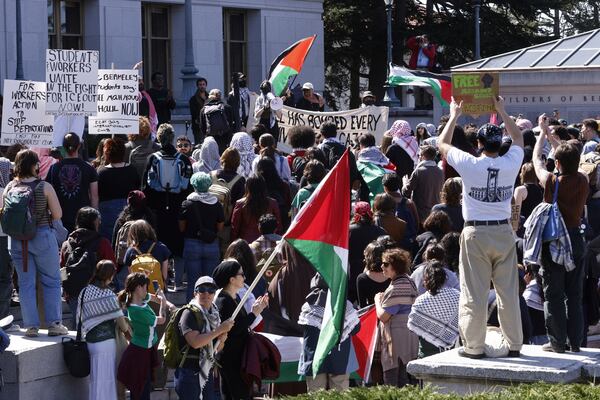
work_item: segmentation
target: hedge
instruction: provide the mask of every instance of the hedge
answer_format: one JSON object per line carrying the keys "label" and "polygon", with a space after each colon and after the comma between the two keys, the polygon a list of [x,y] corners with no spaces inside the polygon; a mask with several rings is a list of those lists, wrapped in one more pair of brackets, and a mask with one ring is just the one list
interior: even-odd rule
{"label": "hedge", "polygon": [[466,396],[451,394],[439,394],[429,387],[422,389],[413,386],[400,389],[387,386],[381,386],[365,388],[352,388],[343,392],[335,391],[321,391],[314,393],[284,398],[290,400],[398,400],[476,400],[559,400],[600,399],[600,388],[591,384],[540,384],[525,384],[508,388],[499,392],[479,393]]}

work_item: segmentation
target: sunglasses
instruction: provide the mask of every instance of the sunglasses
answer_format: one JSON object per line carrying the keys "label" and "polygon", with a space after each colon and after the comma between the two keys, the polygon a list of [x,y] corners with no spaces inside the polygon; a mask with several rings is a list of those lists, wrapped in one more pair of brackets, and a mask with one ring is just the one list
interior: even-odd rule
{"label": "sunglasses", "polygon": [[177,144],[177,148],[187,148],[191,147],[191,145],[187,143],[183,143],[181,144]]}
{"label": "sunglasses", "polygon": [[239,272],[241,273],[236,274],[236,276],[240,276],[245,277],[245,276],[244,272]]}
{"label": "sunglasses", "polygon": [[195,292],[202,293],[214,294],[216,292],[216,288],[212,287],[206,287],[200,286],[195,289]]}
{"label": "sunglasses", "polygon": [[382,261],[381,265],[384,267],[390,266],[391,264],[390,262],[386,262]]}

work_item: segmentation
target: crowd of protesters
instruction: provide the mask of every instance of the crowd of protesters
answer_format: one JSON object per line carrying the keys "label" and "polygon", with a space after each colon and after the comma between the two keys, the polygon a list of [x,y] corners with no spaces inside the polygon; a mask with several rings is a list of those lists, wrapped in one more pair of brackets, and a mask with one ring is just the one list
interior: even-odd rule
{"label": "crowd of protesters", "polygon": [[[372,134],[362,134],[356,143],[340,143],[335,124],[325,121],[317,131],[305,126],[291,128],[286,138],[293,151],[287,155],[278,150],[277,112],[270,108],[270,84],[263,82],[256,109],[257,125],[233,132],[232,108],[222,102],[220,90],[206,91],[206,80],[198,80],[198,93],[191,99],[194,139],[177,135],[169,121],[171,96],[147,109],[156,109],[159,124],[142,115],[138,131],[126,138],[103,138],[92,163],[81,157],[83,142],[76,133],[65,134],[62,148],[51,152],[14,145],[0,159],[0,184],[3,202],[14,202],[17,189],[34,197],[35,235],[28,240],[0,235],[0,319],[8,314],[11,301],[20,303],[24,335],[37,338],[43,325],[50,336],[67,335],[67,326],[79,325],[91,356],[90,399],[116,399],[122,383],[135,399],[149,399],[154,371],[162,361],[156,350],[171,316],[177,314],[176,332],[183,356],[175,371],[176,390],[181,399],[209,398],[246,399],[261,388],[243,379],[248,349],[256,347],[251,330],[304,338],[297,374],[307,376],[303,390],[346,388],[350,385],[351,337],[360,330],[359,311],[374,306],[380,327],[379,345],[372,368],[372,382],[401,386],[415,382],[405,369],[409,361],[458,347],[461,357],[480,358],[492,355],[485,331],[499,327],[504,339],[504,356],[519,357],[523,343],[541,345],[546,352],[577,352],[586,345],[588,328],[599,320],[597,237],[600,232],[600,170],[600,143],[597,120],[590,119],[571,125],[542,114],[536,122],[509,116],[500,97],[495,103],[503,125],[460,126],[461,104],[453,102],[438,126],[395,121],[379,143]],[[233,321],[230,317],[293,220],[349,146],[350,181],[346,190],[351,191],[352,213],[346,222],[349,230],[348,289],[344,329],[339,342],[313,378],[312,364],[328,289],[323,277],[287,243],[281,243],[280,251]],[[318,110],[324,105],[310,84],[303,85],[305,106]],[[166,298],[166,292],[184,292],[189,303],[181,313]],[[73,310],[73,322],[62,323],[62,300]],[[280,386],[271,393],[292,393],[299,388]],[[247,103],[240,104],[240,116],[247,120]],[[124,335],[127,348],[116,345]],[[152,93],[142,99],[152,105]],[[13,335],[19,326],[7,329]]]}

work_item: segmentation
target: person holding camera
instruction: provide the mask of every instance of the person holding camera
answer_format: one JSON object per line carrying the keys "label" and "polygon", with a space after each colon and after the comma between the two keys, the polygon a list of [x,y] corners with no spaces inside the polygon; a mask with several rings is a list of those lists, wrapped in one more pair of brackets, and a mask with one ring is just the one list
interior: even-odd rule
{"label": "person holding camera", "polygon": [[434,67],[437,48],[437,45],[430,42],[427,35],[422,35],[409,38],[407,42],[407,46],[411,51],[411,56],[409,62],[409,69],[425,69],[430,70]]}
{"label": "person holding camera", "polygon": [[[223,229],[225,219],[223,207],[216,197],[207,191],[213,182],[209,174],[198,172],[193,174],[190,181],[194,190],[182,204],[179,216],[179,230],[184,236],[184,248],[183,252],[184,264],[184,269],[187,273],[188,282],[194,282],[202,276],[211,276],[215,267],[219,264],[220,258],[219,242],[216,234]],[[186,300],[189,301],[193,298],[194,288],[191,284],[187,286]]]}

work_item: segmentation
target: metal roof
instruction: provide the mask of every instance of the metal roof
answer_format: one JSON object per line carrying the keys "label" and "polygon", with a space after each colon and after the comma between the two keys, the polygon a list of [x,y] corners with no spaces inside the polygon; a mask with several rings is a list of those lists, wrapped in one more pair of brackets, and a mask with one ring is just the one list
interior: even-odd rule
{"label": "metal roof", "polygon": [[451,68],[452,71],[476,71],[495,70],[499,71],[556,69],[595,68],[600,67],[600,28],[586,32],[502,54],[459,65]]}

